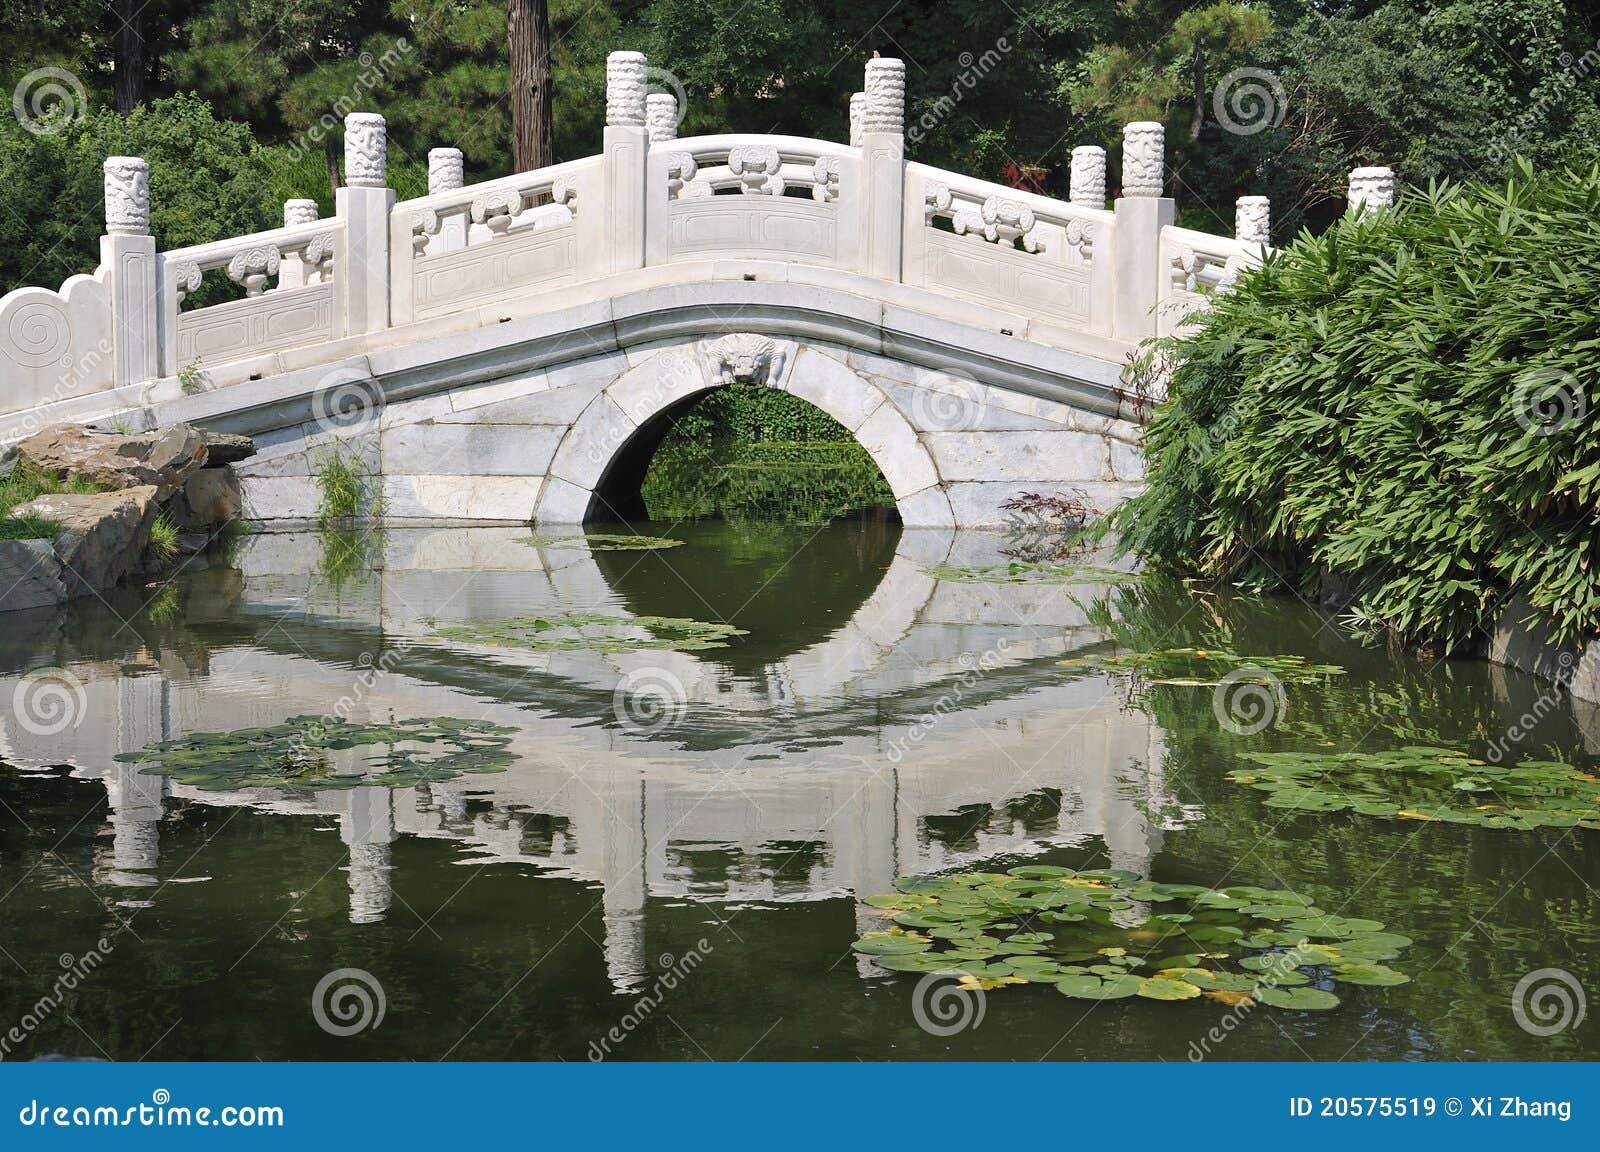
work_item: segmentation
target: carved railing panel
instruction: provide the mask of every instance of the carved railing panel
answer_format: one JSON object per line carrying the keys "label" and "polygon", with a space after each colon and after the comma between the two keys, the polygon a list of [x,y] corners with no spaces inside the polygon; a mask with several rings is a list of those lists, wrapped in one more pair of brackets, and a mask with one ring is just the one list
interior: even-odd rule
{"label": "carved railing panel", "polygon": [[103,276],[73,275],[56,291],[40,287],[22,288],[0,296],[0,413],[8,413],[110,388],[112,384],[112,319]]}
{"label": "carved railing panel", "polygon": [[648,264],[659,264],[720,258],[767,259],[849,269],[858,265],[861,200],[858,153],[846,146],[806,138],[730,134],[661,141],[649,153],[646,244]]}
{"label": "carved railing panel", "polygon": [[[248,236],[161,253],[158,277],[163,302],[162,319],[165,332],[163,373],[172,375],[190,366],[223,363],[334,340],[346,335],[341,297],[335,282],[343,257],[345,239],[344,222],[336,218],[309,222]],[[207,273],[225,278],[243,289],[243,298],[201,307],[192,303]]]}
{"label": "carved railing panel", "polygon": [[512,291],[537,291],[576,282],[582,274],[599,274],[596,268],[585,269],[585,257],[593,255],[602,217],[600,157],[593,157],[493,181],[453,189],[397,204],[391,214],[391,322],[396,324],[450,314],[506,297]]}
{"label": "carved railing panel", "polygon": [[907,167],[903,268],[905,283],[1087,331],[1109,333],[1110,249],[1114,234],[1113,214],[910,163]]}
{"label": "carved railing panel", "polygon": [[1161,274],[1157,317],[1159,334],[1165,336],[1185,331],[1184,318],[1205,305],[1210,293],[1226,289],[1241,269],[1259,264],[1265,246],[1216,235],[1172,226],[1162,228],[1159,250]]}

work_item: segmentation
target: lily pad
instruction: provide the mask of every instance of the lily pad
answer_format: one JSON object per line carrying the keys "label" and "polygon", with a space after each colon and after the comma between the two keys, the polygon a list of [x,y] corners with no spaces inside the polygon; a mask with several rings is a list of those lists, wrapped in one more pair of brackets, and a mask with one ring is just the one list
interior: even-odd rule
{"label": "lily pad", "polygon": [[382,723],[353,723],[323,716],[297,716],[277,725],[218,733],[202,732],[148,746],[137,752],[119,754],[115,759],[137,765],[142,772],[169,776],[185,784],[208,790],[263,788],[311,790],[352,788],[361,785],[405,787],[454,779],[463,774],[503,771],[516,757],[506,749],[516,729],[484,721],[442,717],[409,719]]}
{"label": "lily pad", "polygon": [[1060,661],[1061,665],[1081,674],[1129,674],[1147,683],[1191,687],[1214,687],[1222,683],[1297,684],[1316,683],[1345,673],[1341,666],[1312,663],[1297,655],[1241,655],[1227,651],[1189,647],[1178,647],[1106,654],[1093,654]]}
{"label": "lily pad", "polygon": [[1200,988],[1183,980],[1173,979],[1158,975],[1141,981],[1135,994],[1148,999],[1166,1001],[1174,1001],[1198,998],[1202,992]]}
{"label": "lily pad", "polygon": [[595,552],[607,551],[657,550],[681,546],[685,541],[670,538],[630,534],[613,534],[596,533],[592,534],[564,535],[536,534],[518,541],[533,547],[579,549]]}
{"label": "lily pad", "polygon": [[576,613],[561,615],[511,617],[437,629],[434,638],[496,647],[533,651],[589,651],[611,653],[651,650],[696,651],[726,647],[731,638],[748,634],[745,630],[723,623],[709,623],[686,618],[650,616],[623,617],[596,613]]}
{"label": "lily pad", "polygon": [[1338,997],[1332,993],[1319,989],[1302,987],[1288,988],[1261,986],[1252,994],[1253,998],[1260,1003],[1279,1008],[1314,1011],[1327,1010],[1337,1007],[1340,1002]]}
{"label": "lily pad", "polygon": [[1137,993],[1142,982],[1139,977],[1123,975],[1104,977],[1088,974],[1059,977],[1055,982],[1057,990],[1064,995],[1077,999],[1098,1000],[1120,999],[1130,997]]}
{"label": "lily pad", "polygon": [[926,572],[936,580],[969,583],[1037,584],[1134,584],[1141,580],[1141,575],[1103,566],[1029,562],[1018,560],[1007,564],[976,566],[947,565],[930,567]]}
{"label": "lily pad", "polygon": [[1508,766],[1488,764],[1456,749],[1419,746],[1376,752],[1285,752],[1244,754],[1254,767],[1229,772],[1229,780],[1269,793],[1267,805],[1309,813],[1353,811],[1359,815],[1408,821],[1436,822],[1518,830],[1546,827],[1600,830],[1600,782],[1593,774],[1561,761],[1531,760]]}
{"label": "lily pad", "polygon": [[[1054,983],[1064,996],[1092,1000],[1132,998],[1175,1002],[1206,996],[1230,1005],[1248,1002],[1310,1010],[1334,1007],[1339,997],[1311,985],[1326,982],[1384,987],[1406,982],[1406,975],[1383,964],[1411,943],[1407,937],[1386,931],[1379,921],[1326,913],[1300,893],[1241,886],[1218,890],[1196,885],[1156,885],[1122,870],[1080,871],[1032,864],[1003,873],[973,873],[899,878],[896,893],[869,897],[866,903],[894,923],[884,932],[866,933],[853,947],[889,971],[965,973],[988,991],[1013,983]],[[1127,919],[1132,909],[1152,906],[1161,909],[1134,923]]]}

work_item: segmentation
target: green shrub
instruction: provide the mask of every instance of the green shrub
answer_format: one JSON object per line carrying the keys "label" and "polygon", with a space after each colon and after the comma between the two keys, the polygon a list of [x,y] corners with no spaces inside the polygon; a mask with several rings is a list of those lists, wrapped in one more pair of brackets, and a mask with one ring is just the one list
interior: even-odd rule
{"label": "green shrub", "polygon": [[1521,164],[1505,188],[1439,187],[1410,195],[1396,211],[1346,217],[1320,236],[1303,235],[1227,294],[1216,296],[1195,333],[1157,347],[1155,356],[1175,365],[1168,394],[1145,433],[1149,487],[1116,517],[1122,540],[1158,567],[1234,583],[1311,589],[1324,568],[1341,574],[1355,592],[1354,616],[1410,639],[1458,645],[1487,624],[1512,591],[1525,593],[1537,611],[1568,640],[1600,633],[1600,530],[1600,307],[1600,170],[1537,175]]}
{"label": "green shrub", "polygon": [[55,536],[58,526],[54,521],[33,517],[13,517],[9,516],[0,517],[0,540],[50,539]]}

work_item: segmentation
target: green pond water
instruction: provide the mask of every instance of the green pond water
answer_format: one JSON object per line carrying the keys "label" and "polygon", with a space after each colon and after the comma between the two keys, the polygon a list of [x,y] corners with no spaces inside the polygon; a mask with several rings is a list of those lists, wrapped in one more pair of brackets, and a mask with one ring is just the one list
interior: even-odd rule
{"label": "green pond water", "polygon": [[[729,523],[636,526],[679,546],[592,551],[576,540],[530,544],[528,528],[390,528],[354,550],[306,533],[249,536],[222,562],[172,584],[5,618],[0,644],[0,1034],[7,1060],[52,1055],[124,1059],[1191,1059],[1596,1059],[1600,1046],[1594,1014],[1554,1032],[1513,1002],[1524,976],[1555,969],[1590,995],[1600,988],[1600,832],[1566,823],[1518,829],[1272,805],[1282,793],[1229,779],[1274,752],[1387,752],[1417,746],[1594,769],[1600,717],[1548,698],[1543,683],[1475,661],[1431,662],[1358,644],[1305,604],[1198,597],[1153,583],[1115,584],[1102,554],[1037,574],[1012,566],[1003,534],[927,534],[873,521],[798,527]],[[908,875],[995,872],[1032,866],[1121,870],[1162,883],[1290,889],[1332,915],[1374,921],[1411,942],[1385,963],[1411,979],[1395,987],[1338,984],[1335,1009],[1235,1008],[1213,999],[1083,1001],[1038,982],[937,1002],[916,973],[889,973],[851,946],[890,922],[862,902]],[[1253,655],[1279,679],[1208,684],[1189,654],[1143,662],[1131,653],[1198,647],[1221,673]],[[1269,721],[1223,694],[1262,687]]]}

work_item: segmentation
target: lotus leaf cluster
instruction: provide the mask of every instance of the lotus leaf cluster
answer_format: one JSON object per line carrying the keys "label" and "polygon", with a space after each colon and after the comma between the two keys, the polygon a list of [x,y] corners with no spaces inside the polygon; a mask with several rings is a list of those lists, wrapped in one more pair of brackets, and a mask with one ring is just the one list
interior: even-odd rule
{"label": "lotus leaf cluster", "polygon": [[368,785],[399,787],[450,780],[467,773],[502,772],[516,757],[506,748],[517,729],[484,721],[441,717],[408,719],[382,723],[353,723],[322,716],[296,716],[278,725],[219,733],[195,733],[179,739],[152,744],[138,752],[121,754],[116,759],[136,764],[144,772],[170,776],[184,784],[214,791],[246,788],[337,789]]}
{"label": "lotus leaf cluster", "polygon": [[1140,578],[1138,574],[1103,566],[1066,564],[1017,560],[1006,564],[978,566],[937,566],[927,569],[928,574],[938,580],[969,583],[1060,584],[1113,584],[1136,583]]}
{"label": "lotus leaf cluster", "polygon": [[[1295,892],[1254,887],[1209,888],[1193,884],[1151,882],[1125,870],[1079,870],[1033,864],[1001,872],[901,878],[894,893],[869,897],[866,902],[892,921],[885,930],[866,932],[852,947],[892,972],[951,974],[970,987],[989,989],[1015,984],[1049,984],[1066,997],[1088,1000],[1139,998],[1166,1001],[1206,998],[1230,1005],[1264,1004],[1288,1009],[1325,1010],[1340,1004],[1336,985],[1394,986],[1410,979],[1386,964],[1412,942],[1375,921],[1330,914]],[[1144,908],[1151,910],[1132,926],[1124,926]]]}
{"label": "lotus leaf cluster", "polygon": [[1312,812],[1353,811],[1362,815],[1524,830],[1542,827],[1600,829],[1600,778],[1561,761],[1525,761],[1510,767],[1493,765],[1454,749],[1409,745],[1397,750],[1374,752],[1284,752],[1244,754],[1256,767],[1229,772],[1229,779],[1270,793],[1267,805]]}
{"label": "lotus leaf cluster", "polygon": [[1076,657],[1058,663],[1081,673],[1133,674],[1148,684],[1190,686],[1215,686],[1226,680],[1231,683],[1292,684],[1316,683],[1332,676],[1343,675],[1345,670],[1337,665],[1313,663],[1297,655],[1245,656],[1223,650],[1187,647]]}
{"label": "lotus leaf cluster", "polygon": [[498,647],[537,651],[588,651],[614,653],[647,650],[695,651],[726,647],[730,639],[748,632],[728,624],[703,622],[688,618],[649,616],[625,617],[594,613],[576,613],[560,615],[511,617],[437,629],[435,638]]}
{"label": "lotus leaf cluster", "polygon": [[685,541],[671,538],[632,534],[615,534],[596,533],[567,535],[536,534],[519,541],[535,548],[550,548],[584,550],[592,552],[611,551],[660,550],[681,546]]}

